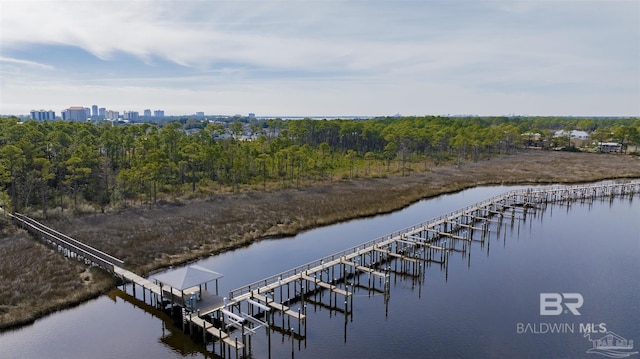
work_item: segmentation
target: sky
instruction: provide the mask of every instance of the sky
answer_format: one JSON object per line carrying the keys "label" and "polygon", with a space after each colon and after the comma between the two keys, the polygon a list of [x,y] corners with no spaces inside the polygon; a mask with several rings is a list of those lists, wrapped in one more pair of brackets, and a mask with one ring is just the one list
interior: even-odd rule
{"label": "sky", "polygon": [[228,1],[206,0],[102,1],[0,0],[0,114],[28,114],[32,108],[59,111],[72,106],[97,106],[121,112],[163,109],[167,115],[195,114],[255,114],[259,116],[299,116],[478,115],[640,116],[640,0],[393,0],[296,0]]}

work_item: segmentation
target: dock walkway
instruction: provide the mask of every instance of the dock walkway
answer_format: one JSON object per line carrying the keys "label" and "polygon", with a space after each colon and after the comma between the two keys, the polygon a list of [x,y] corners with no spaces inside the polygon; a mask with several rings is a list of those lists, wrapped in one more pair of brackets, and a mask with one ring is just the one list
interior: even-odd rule
{"label": "dock walkway", "polygon": [[[134,298],[136,285],[143,287],[143,301],[147,290],[157,305],[163,305],[168,301],[182,308],[185,327],[197,328],[206,341],[207,334],[219,341],[223,352],[222,343],[236,350],[245,349],[245,336],[255,333],[255,329],[273,320],[272,310],[281,314],[284,329],[284,317],[298,320],[298,332],[306,318],[304,305],[297,311],[291,309],[290,304],[297,301],[327,304],[309,297],[325,290],[329,292],[329,308],[337,307],[336,295],[343,295],[345,308],[335,308],[349,316],[349,301],[352,307],[354,287],[361,287],[359,276],[365,273],[369,275],[369,289],[387,294],[390,273],[400,273],[418,277],[424,266],[435,263],[448,269],[448,255],[453,252],[466,252],[473,241],[484,243],[493,229],[499,232],[504,224],[524,220],[549,204],[592,200],[596,198],[612,198],[616,196],[634,196],[640,193],[640,180],[569,186],[558,186],[515,190],[406,228],[230,291],[225,299],[210,295],[199,286],[182,290],[166,288],[125,269],[123,261],[53,230],[21,214],[9,214],[14,221],[69,256],[103,268],[122,280],[133,284]],[[375,288],[376,279],[384,283],[384,289]],[[197,294],[198,305],[193,305],[193,292]],[[266,315],[267,322],[258,319],[259,315]],[[235,328],[235,338],[231,337],[231,327]]]}

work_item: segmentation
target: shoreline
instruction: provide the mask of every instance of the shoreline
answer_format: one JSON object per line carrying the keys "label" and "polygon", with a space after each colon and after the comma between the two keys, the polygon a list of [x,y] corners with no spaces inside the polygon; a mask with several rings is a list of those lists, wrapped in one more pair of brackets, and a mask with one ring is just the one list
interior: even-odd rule
{"label": "shoreline", "polygon": [[247,247],[263,240],[274,240],[294,237],[301,233],[319,228],[361,219],[365,219],[387,214],[402,210],[420,201],[432,199],[445,195],[458,193],[470,189],[481,187],[504,186],[550,186],[555,184],[568,186],[606,181],[625,180],[640,179],[637,175],[630,177],[622,177],[600,178],[592,180],[563,182],[502,182],[475,184],[457,189],[450,190],[421,198],[400,207],[386,211],[381,211],[371,214],[364,214],[356,217],[352,217],[303,228],[296,231],[289,231],[277,232],[245,242],[237,243],[213,252],[207,252],[191,257],[187,257],[182,261],[173,261],[169,266],[154,267],[144,274],[147,276],[166,270],[173,266],[180,266],[199,261],[208,257]]}
{"label": "shoreline", "polygon": [[[111,253],[129,254],[125,259],[127,267],[145,275],[153,272],[250,245],[260,240],[291,236],[306,230],[360,218],[370,217],[399,210],[421,200],[480,186],[505,185],[538,185],[586,183],[611,179],[640,178],[640,159],[630,156],[562,153],[538,151],[506,156],[461,166],[444,166],[402,177],[373,178],[336,182],[330,185],[283,190],[275,192],[245,193],[221,196],[207,200],[199,199],[147,208],[131,208],[103,215],[89,215],[46,222],[54,228],[63,228],[66,234]],[[114,289],[113,279],[109,278],[93,278],[88,297],[78,298],[64,297],[68,301],[34,314],[29,321],[10,323],[0,322],[0,331],[31,324],[36,320],[58,310],[73,307]],[[105,281],[111,281],[110,286],[104,287]],[[0,307],[0,320],[4,316]]]}

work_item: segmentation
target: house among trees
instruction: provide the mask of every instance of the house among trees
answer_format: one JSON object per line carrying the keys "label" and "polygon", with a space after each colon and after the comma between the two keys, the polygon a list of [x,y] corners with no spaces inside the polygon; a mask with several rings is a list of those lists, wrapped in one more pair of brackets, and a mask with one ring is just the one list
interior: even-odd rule
{"label": "house among trees", "polygon": [[597,148],[599,152],[608,153],[621,153],[622,151],[622,144],[615,142],[599,142]]}
{"label": "house among trees", "polygon": [[572,140],[576,139],[579,140],[587,140],[589,139],[589,135],[588,133],[584,131],[576,130],[567,131],[561,130],[562,131],[557,131],[554,133],[554,137],[568,137]]}
{"label": "house among trees", "polygon": [[171,197],[190,192],[228,191],[235,192],[245,188],[292,188],[314,183],[330,183],[337,178],[377,177],[396,173],[404,176],[406,172],[435,165],[475,161],[515,152],[524,147],[572,149],[569,136],[575,141],[584,141],[589,135],[583,131],[566,131],[567,137],[552,138],[556,128],[592,128],[593,143],[588,146],[603,152],[623,152],[640,145],[640,118],[597,119],[592,127],[578,125],[575,118],[507,118],[390,117],[359,120],[343,119],[324,120],[306,119],[289,120],[232,118],[220,117],[198,120],[193,118],[173,119],[120,126],[120,121],[87,123],[87,109],[78,105],[66,112],[68,121],[41,122],[33,120],[22,122],[16,117],[0,118],[0,201],[9,204],[14,211],[39,210],[46,219],[48,210],[62,211],[127,206],[133,203],[156,203],[158,197]]}
{"label": "house among trees", "polygon": [[571,146],[577,147],[581,147],[588,141],[590,137],[588,133],[584,131],[578,130],[564,131],[566,130],[562,130],[554,132],[553,138],[568,138]]}

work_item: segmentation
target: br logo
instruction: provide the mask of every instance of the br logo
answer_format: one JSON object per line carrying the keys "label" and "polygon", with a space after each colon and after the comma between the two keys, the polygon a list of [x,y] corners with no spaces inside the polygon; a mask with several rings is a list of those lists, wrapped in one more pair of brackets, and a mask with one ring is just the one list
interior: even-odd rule
{"label": "br logo", "polygon": [[[569,311],[574,315],[581,315],[578,309],[584,304],[583,296],[578,293],[540,293],[540,315],[543,316],[559,315],[563,313],[567,313]],[[563,305],[567,309],[563,310]]]}

